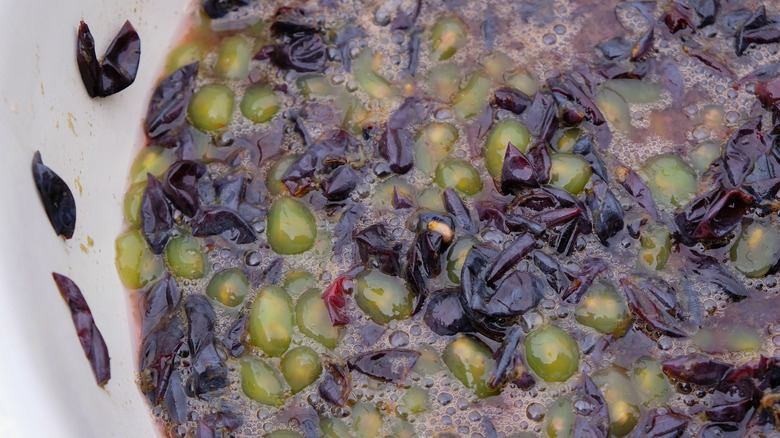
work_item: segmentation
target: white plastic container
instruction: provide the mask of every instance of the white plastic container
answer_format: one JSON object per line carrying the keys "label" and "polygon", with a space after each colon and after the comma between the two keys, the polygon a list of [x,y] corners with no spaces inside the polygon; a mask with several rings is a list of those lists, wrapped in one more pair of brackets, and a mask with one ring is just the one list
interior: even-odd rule
{"label": "white plastic container", "polygon": [[[4,0],[0,4],[0,213],[0,438],[33,437],[62,438],[79,437],[156,437],[156,426],[135,381],[137,346],[132,332],[130,303],[116,273],[114,241],[122,228],[121,204],[130,163],[141,141],[141,124],[149,95],[163,67],[164,55],[178,39],[187,7],[193,7],[189,0],[45,0],[33,2]],[[140,35],[142,54],[136,82],[123,92],[105,99],[89,99],[81,81],[75,57],[77,26],[83,18],[95,37],[97,53],[101,55],[125,20],[130,20]],[[74,329],[70,314],[51,277],[53,271],[69,276],[80,286],[109,347],[112,377],[104,389],[97,386]],[[66,241],[55,235],[36,192],[31,172],[33,151],[40,149],[44,163],[54,169],[74,190],[78,219],[73,239]]]}

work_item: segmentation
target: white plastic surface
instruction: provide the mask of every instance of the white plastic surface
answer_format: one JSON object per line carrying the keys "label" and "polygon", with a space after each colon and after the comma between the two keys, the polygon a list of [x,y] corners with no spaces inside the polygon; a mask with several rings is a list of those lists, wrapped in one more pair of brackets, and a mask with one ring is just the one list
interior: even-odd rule
{"label": "white plastic surface", "polygon": [[[0,245],[0,437],[90,438],[95,437],[155,437],[157,431],[134,379],[136,356],[129,320],[129,301],[114,269],[114,241],[121,229],[121,203],[130,162],[138,147],[146,101],[163,66],[163,57],[177,38],[189,0],[50,0],[28,1],[0,0]],[[90,26],[100,56],[125,20],[130,20],[141,37],[142,56],[136,82],[127,89],[107,99],[90,99],[83,87],[75,58],[77,25],[82,18]],[[97,386],[79,343],[69,313],[51,277],[52,270],[67,275],[79,285],[89,303],[111,354],[112,378],[104,389]],[[30,169],[34,151],[40,149],[44,163],[58,172],[74,191],[78,210],[77,225],[73,239],[66,241],[55,235],[36,192]]]}

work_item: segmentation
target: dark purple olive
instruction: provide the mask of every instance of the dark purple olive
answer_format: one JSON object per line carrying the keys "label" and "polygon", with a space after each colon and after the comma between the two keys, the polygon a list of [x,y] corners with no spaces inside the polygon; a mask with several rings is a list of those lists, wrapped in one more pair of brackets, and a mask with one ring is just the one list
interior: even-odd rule
{"label": "dark purple olive", "polygon": [[150,100],[144,124],[145,132],[152,138],[158,137],[179,126],[185,121],[188,103],[193,92],[195,80],[197,76],[199,63],[197,61],[180,68],[161,81],[155,90]]}
{"label": "dark purple olive", "polygon": [[319,395],[327,402],[337,406],[345,406],[351,393],[351,375],[346,366],[336,362],[329,361],[325,363],[325,371],[323,374],[323,379],[318,388]]}
{"label": "dark purple olive", "polygon": [[103,387],[111,377],[110,360],[107,347],[100,331],[95,323],[88,305],[83,295],[78,287],[72,280],[65,276],[57,273],[52,273],[55,282],[70,311],[75,328],[83,350],[89,362],[98,385]]}
{"label": "dark purple olive", "polygon": [[653,438],[679,438],[684,434],[691,419],[684,415],[672,412],[668,412],[662,413],[658,410],[654,410],[649,412],[643,428],[644,437]]}
{"label": "dark purple olive", "polygon": [[170,205],[163,191],[162,183],[155,177],[150,172],[147,176],[147,185],[143,194],[141,205],[141,226],[142,232],[150,248],[154,254],[161,254],[169,238],[169,234],[173,226],[173,217]]}
{"label": "dark purple olive", "polygon": [[733,367],[732,365],[719,361],[698,353],[692,353],[666,360],[662,365],[663,370],[667,375],[680,381],[703,386],[713,386],[719,383],[723,378]]}
{"label": "dark purple olive", "polygon": [[601,242],[605,246],[609,246],[608,240],[624,229],[623,211],[620,203],[604,181],[600,180],[594,183],[587,196],[587,204],[593,216],[593,224],[596,234]]}
{"label": "dark purple olive", "polygon": [[405,174],[412,168],[414,159],[414,135],[408,130],[404,128],[388,128],[384,132],[378,143],[378,151],[380,156],[387,161],[391,170],[396,173],[401,174]]}
{"label": "dark purple olive", "polygon": [[564,101],[569,101],[578,105],[582,108],[585,114],[585,119],[594,125],[601,125],[605,124],[606,120],[596,105],[590,92],[583,89],[581,85],[577,83],[571,74],[566,74],[548,80],[548,84],[557,100]]}
{"label": "dark purple olive", "polygon": [[36,151],[33,158],[32,165],[33,178],[45,210],[48,217],[56,234],[61,235],[66,239],[70,239],[73,235],[75,229],[76,217],[76,209],[75,200],[70,189],[63,179],[47,166],[42,163],[40,152]]}
{"label": "dark purple olive", "polygon": [[412,200],[408,197],[399,191],[397,186],[394,186],[393,191],[393,201],[392,199],[393,208],[397,210],[402,209],[412,208],[415,206]]}
{"label": "dark purple olive", "polygon": [[333,201],[342,201],[351,195],[358,183],[358,176],[350,165],[342,165],[330,174],[328,178],[323,181],[322,186],[323,193],[328,200]]}
{"label": "dark purple olive", "polygon": [[497,89],[494,93],[494,97],[493,102],[496,107],[501,108],[516,114],[522,114],[531,104],[531,98],[521,91],[510,87],[504,87]]}
{"label": "dark purple olive", "polygon": [[677,320],[667,312],[661,309],[661,306],[648,294],[646,290],[639,287],[628,279],[620,279],[620,285],[621,289],[625,296],[630,309],[640,318],[656,330],[670,337],[680,338],[687,336]]}
{"label": "dark purple olive", "polygon": [[142,334],[141,338],[145,339],[151,332],[155,328],[163,321],[172,316],[182,297],[181,290],[177,285],[174,278],[169,275],[166,275],[152,286],[143,297],[141,301],[142,306],[141,310],[142,314]]}
{"label": "dark purple olive", "polygon": [[89,96],[94,97],[99,96],[101,92],[101,76],[102,70],[96,54],[94,40],[87,24],[82,20],[78,29],[77,42],[77,62],[80,72],[81,77]]}
{"label": "dark purple olive", "polygon": [[239,244],[243,244],[252,243],[258,239],[252,227],[234,211],[221,207],[212,207],[203,211],[196,217],[192,220],[192,235],[197,237],[206,236],[219,235],[225,233],[227,238],[234,241]]}
{"label": "dark purple olive", "polygon": [[454,219],[459,229],[466,233],[475,233],[477,228],[472,219],[470,211],[466,205],[454,189],[448,188],[442,193],[442,199],[446,210]]}
{"label": "dark purple olive", "polygon": [[324,69],[326,57],[326,50],[324,42],[322,38],[319,34],[307,34],[295,37],[288,42],[270,46],[265,46],[255,55],[255,59],[261,60],[270,59],[279,69],[291,69],[300,72],[319,72]]}
{"label": "dark purple olive", "polygon": [[761,130],[761,124],[762,118],[759,116],[744,123],[729,139],[724,149],[723,156],[723,165],[729,182],[735,187],[739,186],[744,180],[756,159],[769,152],[769,146]]}
{"label": "dark purple olive", "polygon": [[524,258],[533,248],[537,240],[528,234],[524,234],[507,245],[505,249],[498,254],[487,268],[485,276],[485,280],[491,284],[498,282],[504,275],[516,266],[518,262]]}
{"label": "dark purple olive", "polygon": [[302,8],[288,7],[280,7],[276,12],[271,28],[271,32],[278,36],[285,35],[290,36],[294,36],[302,34],[312,34],[318,32],[318,28],[308,23],[305,16],[305,12]]}
{"label": "dark purple olive", "polygon": [[181,211],[185,216],[192,217],[196,214],[199,208],[198,185],[198,179],[205,174],[206,169],[205,166],[197,162],[189,160],[182,160],[172,164],[166,173],[163,180],[163,190],[175,208]]}
{"label": "dark purple olive", "polygon": [[201,5],[204,11],[210,18],[215,19],[221,18],[229,13],[237,10],[242,7],[250,4],[250,0],[201,0]]}
{"label": "dark purple olive", "polygon": [[531,162],[534,170],[536,181],[540,184],[546,184],[549,179],[551,164],[551,160],[549,151],[547,147],[547,141],[540,139],[535,142],[531,143],[526,151],[526,155]]}
{"label": "dark purple olive", "polygon": [[403,349],[385,349],[360,354],[350,358],[348,362],[350,368],[368,376],[381,381],[399,384],[407,378],[417,360],[420,356],[419,352],[413,350]]}
{"label": "dark purple olive", "polygon": [[459,289],[441,291],[433,295],[428,301],[426,310],[423,319],[427,326],[435,333],[441,336],[456,335],[454,334],[469,332],[473,330],[470,322],[463,308],[462,303],[459,297],[460,292]]}
{"label": "dark purple olive", "polygon": [[194,389],[196,394],[203,394],[226,387],[228,383],[227,369],[217,350],[214,329],[216,316],[208,298],[202,295],[191,295],[186,299],[184,304],[188,323],[188,342],[192,359],[192,367],[194,379]]}
{"label": "dark purple olive", "polygon": [[505,378],[509,377],[509,373],[510,367],[513,367],[516,359],[519,355],[517,352],[517,347],[524,338],[522,329],[518,326],[514,326],[511,330],[504,338],[497,352],[496,363],[488,383],[489,388],[495,388],[499,386]]}
{"label": "dark purple olive", "polygon": [[401,271],[400,254],[398,249],[393,247],[388,241],[388,234],[383,224],[375,224],[364,229],[357,234],[354,239],[357,246],[361,261],[365,264],[369,264],[375,266],[383,272],[389,275],[397,275]]}
{"label": "dark purple olive", "polygon": [[560,255],[568,255],[572,252],[578,236],[580,232],[580,228],[579,221],[572,220],[560,227],[557,233],[553,234],[552,246]]}
{"label": "dark purple olive", "polygon": [[223,340],[223,344],[232,357],[239,357],[245,350],[242,340],[245,337],[248,325],[248,314],[245,313],[240,315],[230,326]]}
{"label": "dark purple olive", "polygon": [[98,63],[93,40],[88,26],[82,21],[78,29],[77,61],[84,84],[90,97],[106,97],[119,92],[126,88],[134,82],[140,59],[140,38],[130,22],[126,21],[109,46],[105,53],[102,61]]}

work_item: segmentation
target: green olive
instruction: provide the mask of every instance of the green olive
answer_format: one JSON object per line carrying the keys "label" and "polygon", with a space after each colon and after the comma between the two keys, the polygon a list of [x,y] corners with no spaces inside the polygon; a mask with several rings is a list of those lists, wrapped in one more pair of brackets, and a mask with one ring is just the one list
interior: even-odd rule
{"label": "green olive", "polygon": [[418,386],[412,386],[404,392],[400,399],[398,408],[399,412],[402,416],[407,416],[410,414],[416,414],[424,412],[427,410],[430,404],[428,391],[425,389]]}
{"label": "green olive", "polygon": [[763,277],[777,264],[780,257],[780,234],[768,223],[755,221],[744,228],[742,232],[735,242],[730,251],[730,258],[733,266],[749,278],[756,278]]}
{"label": "green olive", "polygon": [[150,173],[160,179],[171,165],[176,161],[175,149],[152,145],[142,149],[136,157],[131,167],[130,174],[130,183],[139,183],[147,181],[147,174]]}
{"label": "green olive", "polygon": [[669,380],[664,373],[660,364],[656,359],[649,357],[642,357],[636,361],[633,365],[632,375],[634,384],[643,404],[647,406],[661,404],[666,402],[670,396],[672,392]]}
{"label": "green olive", "polygon": [[756,351],[760,349],[763,343],[762,336],[755,331],[757,330],[746,327],[735,327],[730,330],[727,333],[725,341],[727,350],[735,352],[746,351]]}
{"label": "green olive", "polygon": [[428,85],[430,94],[439,101],[445,102],[449,102],[453,96],[459,89],[459,84],[462,72],[459,66],[453,63],[444,63],[432,67],[429,74]]}
{"label": "green olive", "polygon": [[434,180],[442,189],[452,188],[461,193],[468,196],[472,196],[481,192],[483,187],[478,171],[472,164],[465,160],[456,158],[449,158],[440,162],[436,168]]}
{"label": "green olive", "polygon": [[263,123],[267,122],[273,118],[280,108],[281,104],[279,99],[272,87],[266,84],[254,84],[247,88],[241,101],[240,108],[243,115],[248,119],[255,123]]}
{"label": "green olive", "polygon": [[452,98],[452,105],[454,113],[463,120],[474,116],[483,111],[487,103],[493,83],[492,78],[486,73],[482,71],[477,71],[470,76],[464,87],[458,90]]}
{"label": "green olive", "polygon": [[294,431],[286,430],[278,430],[262,436],[265,438],[305,438],[299,433]]}
{"label": "green olive", "polygon": [[569,129],[559,130],[554,137],[553,142],[558,152],[572,152],[577,142],[582,136],[582,130],[579,128],[567,128]]}
{"label": "green olive", "polygon": [[152,253],[140,231],[134,230],[129,230],[119,236],[116,241],[116,265],[120,278],[127,289],[139,289],[155,281],[162,273],[163,267],[160,257]]}
{"label": "green olive", "polygon": [[142,200],[146,187],[146,182],[140,182],[132,185],[125,194],[124,201],[124,217],[130,226],[136,229],[139,229],[141,225],[141,206]]}
{"label": "green olive", "polygon": [[412,371],[422,376],[431,376],[440,372],[444,369],[437,351],[431,347],[423,345],[416,349],[420,354],[412,369]]}
{"label": "green olive", "polygon": [[623,131],[632,131],[631,118],[631,114],[629,106],[623,97],[615,91],[609,88],[602,88],[598,93],[596,97],[596,102],[604,117],[616,128]]}
{"label": "green olive", "polygon": [[526,151],[530,137],[528,130],[522,123],[510,118],[505,118],[494,125],[486,139],[482,151],[485,165],[490,175],[497,180],[500,178],[507,146],[510,143],[522,152]]}
{"label": "green olive", "polygon": [[649,158],[639,172],[647,184],[656,201],[663,206],[670,208],[681,206],[691,199],[696,191],[697,184],[695,171],[678,156],[671,154],[662,154]]}
{"label": "green olive", "polygon": [[450,154],[452,147],[459,137],[457,129],[452,125],[448,123],[438,122],[431,122],[420,128],[415,137],[415,152],[414,163],[416,167],[426,174],[431,175],[434,171],[438,163]]}
{"label": "green olive", "polygon": [[460,284],[460,277],[463,264],[468,254],[473,246],[479,243],[477,239],[471,236],[465,236],[457,239],[450,247],[447,253],[447,262],[446,269],[449,280],[456,284]]}
{"label": "green olive", "polygon": [[219,84],[212,84],[204,86],[194,93],[189,102],[188,107],[188,116],[194,127],[204,131],[214,131],[225,127],[230,123],[233,112],[235,97],[233,92],[226,86]]}
{"label": "green olive", "polygon": [[550,177],[548,184],[554,187],[565,190],[574,195],[580,194],[589,181],[592,173],[589,163],[579,155],[568,153],[557,153],[551,155]]}
{"label": "green olive", "polygon": [[315,219],[309,208],[302,202],[291,197],[281,197],[274,202],[268,211],[266,233],[268,243],[277,254],[298,254],[313,248],[317,234]]}
{"label": "green olive", "polygon": [[376,56],[371,49],[364,49],[353,61],[352,68],[355,79],[361,87],[370,97],[381,100],[385,100],[398,94],[398,91],[394,85],[376,71],[380,67],[382,62],[380,57]]}
{"label": "green olive", "polygon": [[322,97],[334,94],[334,90],[327,76],[317,73],[311,73],[307,74],[303,74],[296,79],[296,86],[300,94],[305,97],[318,96]]}
{"label": "green olive", "polygon": [[567,333],[554,325],[545,325],[530,332],[526,338],[524,343],[527,362],[530,368],[542,379],[549,382],[561,382],[566,380],[578,370],[580,354],[577,342]]}
{"label": "green olive", "polygon": [[320,418],[320,429],[326,438],[351,438],[352,436],[348,426],[340,419],[328,416]]}
{"label": "green olive", "polygon": [[269,356],[274,357],[279,357],[288,349],[291,342],[294,322],[293,308],[291,298],[280,286],[265,286],[259,291],[252,304],[249,316],[249,328],[250,340],[253,345],[259,348]]}
{"label": "green olive", "polygon": [[560,398],[554,401],[547,414],[545,433],[548,438],[568,438],[572,436],[575,417],[572,402],[567,398]]}
{"label": "green olive", "polygon": [[379,324],[386,324],[393,320],[407,319],[411,314],[414,304],[414,297],[404,280],[398,277],[389,275],[375,269],[366,269],[355,276],[356,286],[355,299],[358,306],[375,322]]}
{"label": "green olive", "polygon": [[490,379],[495,367],[495,361],[489,347],[478,339],[470,336],[460,336],[445,347],[442,356],[443,361],[453,375],[467,387],[473,390],[478,397],[483,398],[498,394],[501,391],[499,387],[489,388]]}
{"label": "green olive", "polygon": [[361,99],[354,96],[349,96],[345,97],[342,95],[337,100],[339,106],[342,110],[344,115],[342,121],[342,128],[356,137],[362,136],[363,128],[367,123],[372,114],[367,111]]}
{"label": "green olive", "polygon": [[420,208],[443,213],[446,212],[442,196],[442,191],[437,185],[432,185],[420,191],[417,201]]}
{"label": "green olive", "polygon": [[416,192],[414,187],[404,179],[400,177],[393,177],[379,183],[375,186],[372,198],[375,207],[381,210],[393,210],[394,208],[393,203],[395,189],[402,195],[414,202],[416,198],[415,194]]}
{"label": "green olive", "polygon": [[312,339],[322,344],[327,348],[332,349],[336,348],[340,335],[340,329],[332,324],[331,318],[324,301],[321,296],[320,291],[316,289],[309,289],[298,298],[295,308],[297,325],[302,333]]}
{"label": "green olive", "polygon": [[243,392],[251,399],[259,403],[276,407],[280,406],[284,403],[285,395],[285,389],[282,381],[277,374],[273,367],[263,360],[255,358],[245,358],[241,360],[241,383]]}
{"label": "green olive", "polygon": [[291,297],[299,297],[306,291],[314,287],[317,281],[313,274],[307,271],[292,271],[287,274],[284,281],[283,286]]}
{"label": "green olive", "polygon": [[289,168],[299,157],[296,155],[290,155],[279,158],[269,168],[266,175],[266,185],[268,192],[272,195],[288,194],[289,192],[287,188],[281,180]]}
{"label": "green olive", "polygon": [[209,282],[206,288],[206,295],[212,299],[219,302],[223,305],[229,307],[235,307],[242,303],[249,287],[249,282],[245,273],[237,268],[228,268],[220,271],[215,274]]}
{"label": "green olive", "polygon": [[249,69],[249,63],[251,56],[251,47],[248,41],[241,36],[235,35],[224,39],[218,47],[216,64],[214,70],[217,77],[224,79],[242,79],[247,76]]}
{"label": "green olive", "polygon": [[165,71],[169,75],[180,68],[196,61],[202,61],[204,55],[201,43],[194,41],[189,41],[178,46],[169,53],[167,57]]}
{"label": "green olive", "polygon": [[494,80],[499,81],[503,79],[504,75],[511,67],[513,63],[512,59],[507,55],[505,53],[496,51],[485,55],[480,58],[480,63],[485,70]]}
{"label": "green olive", "polygon": [[291,388],[293,393],[297,393],[318,379],[322,371],[322,366],[320,362],[319,355],[309,347],[302,346],[289,350],[282,358],[280,364],[280,369],[286,381]]}
{"label": "green olive", "polygon": [[205,274],[206,264],[204,257],[204,252],[199,239],[188,234],[182,234],[169,240],[165,248],[166,260],[171,269],[176,276],[188,279],[196,279],[201,278]]}
{"label": "green olive", "polygon": [[414,426],[410,423],[406,421],[395,421],[391,428],[391,434],[384,437],[387,438],[417,438],[418,436],[414,429]]}
{"label": "green olive", "polygon": [[667,227],[661,224],[651,224],[641,231],[640,242],[641,248],[638,253],[639,257],[639,265],[651,270],[663,270],[671,254],[671,234]]}
{"label": "green olive", "polygon": [[377,438],[384,422],[381,414],[375,405],[365,402],[359,402],[353,407],[351,412],[352,422],[352,428],[356,438]]}
{"label": "green olive", "polygon": [[438,19],[431,30],[430,40],[431,60],[436,61],[444,61],[454,56],[457,51],[466,44],[468,35],[468,26],[458,17],[454,15],[449,15]]}
{"label": "green olive", "polygon": [[699,173],[703,173],[708,170],[708,169],[713,162],[721,156],[721,149],[718,143],[711,141],[706,141],[701,143],[688,153],[688,157],[693,166]]}
{"label": "green olive", "polygon": [[522,67],[504,74],[504,79],[507,84],[508,85],[519,90],[529,96],[533,98],[538,90],[538,82],[536,76],[530,71]]}
{"label": "green olive", "polygon": [[612,365],[592,373],[592,379],[602,392],[607,405],[610,422],[610,433],[616,437],[621,437],[630,433],[638,423],[641,414],[637,392],[624,369],[617,366]]}
{"label": "green olive", "polygon": [[592,284],[581,298],[575,309],[575,318],[580,324],[591,327],[604,334],[612,334],[619,338],[625,334],[631,322],[631,315],[625,301],[612,284],[600,279]]}

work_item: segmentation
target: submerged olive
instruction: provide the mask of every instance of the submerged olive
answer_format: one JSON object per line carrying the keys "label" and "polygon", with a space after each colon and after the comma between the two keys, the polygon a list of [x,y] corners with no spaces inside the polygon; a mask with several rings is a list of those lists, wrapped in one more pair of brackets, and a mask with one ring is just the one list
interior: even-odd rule
{"label": "submerged olive", "polygon": [[601,280],[592,284],[581,298],[575,309],[575,318],[580,324],[591,327],[604,334],[612,334],[618,337],[623,336],[630,325],[631,317],[627,304],[612,284]]}
{"label": "submerged olive", "polygon": [[461,193],[468,196],[472,196],[478,194],[483,188],[481,179],[477,170],[472,164],[463,159],[453,158],[442,160],[436,168],[434,180],[442,189],[452,188]]}
{"label": "submerged olive", "polygon": [[355,79],[364,91],[372,98],[383,100],[397,95],[397,89],[383,76],[376,71],[381,67],[381,58],[375,55],[371,49],[364,49],[353,62],[353,72]]}
{"label": "submerged olive", "polygon": [[483,111],[487,103],[493,83],[492,78],[486,73],[482,71],[477,71],[470,76],[465,86],[458,90],[452,98],[452,105],[454,113],[460,118],[465,119],[472,117]]}
{"label": "submerged olive", "polygon": [[526,151],[530,136],[529,132],[525,126],[514,119],[506,118],[494,125],[486,139],[483,148],[483,157],[485,161],[485,165],[490,175],[495,179],[500,178],[507,146],[510,142],[515,147],[522,152]]}
{"label": "submerged olive", "polygon": [[429,396],[427,390],[418,386],[412,386],[404,392],[399,401],[399,411],[402,415],[417,414],[426,411],[429,406]]}
{"label": "submerged olive", "polygon": [[239,268],[228,268],[220,271],[215,274],[209,282],[206,288],[206,295],[215,300],[228,307],[234,307],[242,303],[248,289],[249,283],[246,275]]}
{"label": "submerged olive", "polygon": [[630,433],[638,423],[641,414],[637,394],[625,370],[615,365],[611,365],[592,374],[592,379],[602,392],[607,405],[610,422],[610,431],[613,436],[621,437]]}
{"label": "submerged olive", "polygon": [[240,107],[242,114],[248,119],[256,123],[264,123],[272,119],[280,108],[280,101],[278,97],[271,86],[264,84],[254,84],[247,88],[241,102]]}
{"label": "submerged olive", "polygon": [[669,380],[663,371],[661,365],[656,359],[649,357],[644,357],[637,360],[633,366],[633,380],[639,395],[646,406],[664,403],[668,399],[672,392]]}
{"label": "submerged olive", "polygon": [[445,347],[442,355],[442,359],[453,375],[467,387],[473,390],[478,397],[483,398],[498,394],[501,388],[490,388],[489,385],[491,376],[495,367],[495,361],[489,347],[481,341],[471,336],[460,336]]}
{"label": "submerged olive", "polygon": [[554,137],[553,142],[558,152],[572,152],[577,142],[582,136],[582,130],[579,128],[570,128],[558,131]]}
{"label": "submerged olive", "polygon": [[532,98],[538,90],[538,82],[535,75],[524,67],[522,67],[504,74],[505,83],[510,86],[522,92]]}
{"label": "submerged olive", "polygon": [[288,273],[284,281],[283,286],[291,297],[299,297],[307,290],[314,287],[316,283],[316,278],[309,271],[293,271]]}
{"label": "submerged olive", "polygon": [[144,192],[146,188],[146,182],[140,182],[132,185],[126,192],[124,198],[124,218],[132,227],[138,229],[141,225],[141,204]]}
{"label": "submerged olive", "polygon": [[265,286],[259,291],[252,304],[249,316],[249,331],[251,343],[265,352],[269,357],[280,357],[289,347],[293,331],[294,319],[292,302],[289,296],[280,286]]}
{"label": "submerged olive", "polygon": [[171,51],[167,57],[165,70],[166,74],[170,74],[182,67],[190,64],[196,61],[203,61],[203,49],[200,42],[191,41],[182,44]]}
{"label": "submerged olive", "polygon": [[435,61],[442,61],[450,58],[462,47],[466,44],[468,33],[468,26],[458,17],[454,15],[450,15],[438,19],[431,30],[430,42],[431,46],[431,59]]}
{"label": "submerged olive", "polygon": [[166,260],[171,269],[176,276],[188,279],[197,279],[203,277],[206,265],[202,246],[199,239],[187,234],[182,234],[169,240],[165,248]]}
{"label": "submerged olive", "polygon": [[425,346],[420,346],[417,350],[420,354],[412,369],[412,371],[422,376],[430,376],[442,371],[444,367],[441,363],[438,352],[431,347]]}
{"label": "submerged olive", "polygon": [[125,286],[129,289],[140,289],[154,281],[161,275],[163,267],[161,259],[150,250],[143,235],[137,230],[130,230],[119,236],[116,241],[116,265],[120,278]]}
{"label": "submerged olive", "polygon": [[479,243],[477,239],[471,236],[466,236],[457,239],[450,247],[447,254],[447,264],[446,269],[448,278],[454,283],[459,284],[460,282],[460,277],[463,264],[469,252],[473,246]]}
{"label": "submerged olive", "polygon": [[580,155],[568,153],[558,153],[550,155],[551,162],[549,184],[554,187],[563,189],[574,195],[580,194],[589,181],[592,174],[591,168],[588,162]]}
{"label": "submerged olive", "polygon": [[360,402],[353,407],[351,412],[352,422],[352,428],[356,438],[377,438],[384,422],[381,414],[375,405],[365,402]]}
{"label": "submerged olive", "polygon": [[285,396],[285,389],[283,384],[273,367],[261,359],[251,358],[246,358],[241,360],[241,384],[243,392],[251,399],[261,404],[273,406],[279,406],[283,404]]}
{"label": "submerged olive", "polygon": [[461,70],[458,65],[451,63],[444,63],[446,64],[437,65],[432,68],[429,75],[429,80],[428,84],[431,95],[440,101],[449,101],[458,90],[461,76]]}
{"label": "submerged olive", "polygon": [[749,278],[757,278],[765,275],[780,261],[780,234],[770,224],[756,221],[743,228],[742,232],[730,250],[730,258],[734,267]]}
{"label": "submerged olive", "polygon": [[288,189],[281,180],[289,168],[299,157],[296,155],[290,155],[277,159],[269,168],[266,175],[266,186],[270,195],[277,195],[289,193]]}
{"label": "submerged olive", "polygon": [[150,173],[161,180],[165,172],[176,161],[175,149],[151,145],[142,149],[136,157],[131,167],[130,174],[130,183],[141,183],[147,181],[147,174]]}
{"label": "submerged olive", "polygon": [[315,381],[320,375],[322,371],[322,366],[320,362],[319,356],[315,351],[308,347],[303,346],[289,350],[282,358],[280,364],[280,369],[286,381],[291,388],[293,393],[297,393]]}
{"label": "submerged olive", "polygon": [[688,157],[694,168],[700,173],[704,173],[715,160],[721,156],[721,149],[718,143],[711,141],[704,141],[688,153]]}
{"label": "submerged olive", "polygon": [[416,192],[414,187],[404,179],[400,177],[392,177],[376,185],[374,191],[372,198],[374,202],[375,207],[382,210],[390,210],[394,209],[394,202],[393,204],[395,190],[401,195],[414,202],[416,198],[415,193]]}
{"label": "submerged olive", "polygon": [[638,253],[640,265],[652,270],[662,270],[668,261],[671,251],[671,234],[666,226],[659,224],[651,224],[641,231],[640,242],[641,248]]}
{"label": "submerged olive", "polygon": [[315,219],[308,207],[302,202],[291,197],[283,197],[274,202],[268,212],[266,230],[267,240],[273,250],[279,254],[298,254],[309,250],[314,244],[317,234]]}
{"label": "submerged olive", "polygon": [[414,165],[423,172],[429,175],[433,173],[438,163],[449,155],[453,145],[458,139],[458,131],[454,126],[448,123],[438,122],[431,122],[420,128],[415,137],[415,144]]}
{"label": "submerged olive", "polygon": [[333,94],[334,90],[327,76],[319,73],[309,73],[299,76],[296,80],[296,86],[300,94],[306,97],[313,96],[328,96]]}
{"label": "submerged olive", "polygon": [[386,324],[393,320],[398,320],[407,318],[411,315],[414,304],[414,298],[405,281],[398,277],[389,275],[375,269],[367,269],[356,275],[356,286],[355,299],[359,307],[375,322],[379,324]]}
{"label": "submerged olive", "polygon": [[418,198],[418,204],[420,208],[443,213],[447,211],[443,203],[442,191],[437,185],[432,185],[420,191]]}
{"label": "submerged olive", "polygon": [[494,80],[499,81],[503,79],[504,75],[511,67],[513,63],[512,59],[507,55],[505,53],[496,51],[485,55],[480,58],[479,62]]}
{"label": "submerged olive", "polygon": [[324,437],[331,438],[350,438],[352,435],[347,425],[340,419],[328,416],[326,417],[320,418],[320,429]]}
{"label": "submerged olive", "polygon": [[636,104],[650,104],[655,102],[660,99],[664,89],[662,85],[658,83],[650,82],[645,80],[627,79],[610,79],[604,83],[604,87],[612,90],[616,92],[628,102]]}
{"label": "submerged olive", "polygon": [[232,117],[235,97],[233,93],[228,87],[218,84],[212,84],[204,86],[194,93],[190,100],[188,107],[188,116],[194,127],[204,131],[212,131],[220,129],[228,125]]}
{"label": "submerged olive", "polygon": [[542,379],[549,382],[561,382],[566,380],[578,370],[580,355],[577,342],[567,333],[554,325],[545,325],[530,332],[526,338],[524,343],[527,362],[530,368]]}
{"label": "submerged olive", "polygon": [[224,79],[241,79],[247,76],[249,70],[249,66],[251,47],[248,41],[240,36],[236,35],[224,39],[221,43],[217,52],[217,58],[214,70],[217,76]]}
{"label": "submerged olive", "polygon": [[571,401],[567,398],[561,398],[554,401],[547,414],[545,431],[548,438],[568,438],[572,436],[575,418],[574,413],[574,409]]}
{"label": "submerged olive", "polygon": [[309,289],[298,298],[295,308],[296,315],[296,321],[301,333],[318,342],[330,349],[336,348],[339,340],[340,332],[338,327],[334,326],[324,300],[322,298],[320,292],[316,289]]}
{"label": "submerged olive", "polygon": [[630,131],[632,130],[630,109],[625,99],[617,92],[609,88],[602,88],[597,95],[597,104],[604,117],[613,124],[615,128],[624,131]]}
{"label": "submerged olive", "polygon": [[671,154],[661,154],[648,159],[639,173],[647,184],[656,201],[667,207],[678,207],[686,203],[696,191],[696,175],[694,170],[678,156]]}

